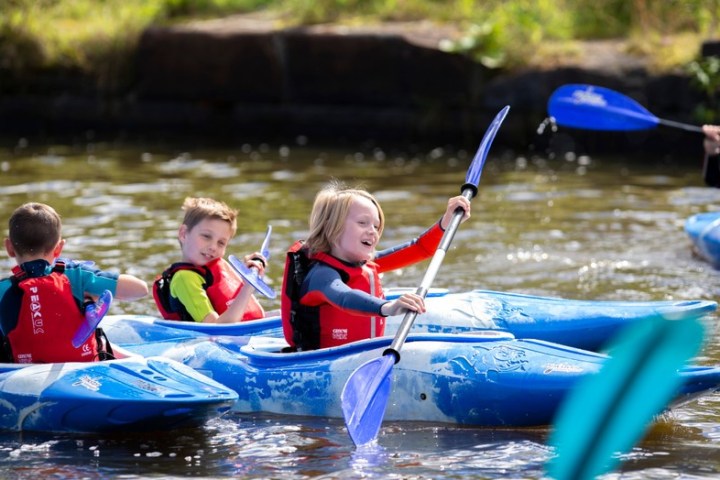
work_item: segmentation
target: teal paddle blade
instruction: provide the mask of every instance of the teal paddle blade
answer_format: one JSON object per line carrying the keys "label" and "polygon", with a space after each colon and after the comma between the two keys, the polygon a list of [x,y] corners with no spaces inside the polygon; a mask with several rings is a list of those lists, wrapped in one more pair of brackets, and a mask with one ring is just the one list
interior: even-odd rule
{"label": "teal paddle blade", "polygon": [[700,350],[704,336],[704,327],[698,318],[671,320],[656,317],[631,325],[619,332],[610,350],[612,355],[602,367],[599,373],[583,379],[564,402],[558,413],[550,439],[550,444],[555,447],[556,455],[548,465],[548,476],[557,480],[577,480],[592,479],[615,468],[619,462],[618,454],[629,451],[643,436],[653,417],[662,412],[682,384],[678,370]]}
{"label": "teal paddle blade", "polygon": [[380,357],[375,358],[358,367],[349,377],[341,394],[341,402],[348,432],[355,445],[359,446],[367,444],[376,438],[380,429],[391,388],[392,374],[395,358],[393,354],[386,354]]}

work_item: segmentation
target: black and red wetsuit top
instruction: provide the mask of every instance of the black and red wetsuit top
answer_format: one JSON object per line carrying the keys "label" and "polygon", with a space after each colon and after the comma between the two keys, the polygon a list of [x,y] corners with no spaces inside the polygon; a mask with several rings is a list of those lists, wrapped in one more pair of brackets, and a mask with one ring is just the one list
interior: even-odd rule
{"label": "black and red wetsuit top", "polygon": [[292,349],[308,350],[336,346],[355,341],[384,335],[385,319],[380,312],[381,307],[386,303],[379,274],[407,266],[432,257],[442,238],[443,232],[438,223],[417,238],[404,244],[378,252],[373,261],[357,264],[348,264],[328,254],[322,253],[307,257],[301,242],[296,242],[288,251],[281,299],[283,332]]}

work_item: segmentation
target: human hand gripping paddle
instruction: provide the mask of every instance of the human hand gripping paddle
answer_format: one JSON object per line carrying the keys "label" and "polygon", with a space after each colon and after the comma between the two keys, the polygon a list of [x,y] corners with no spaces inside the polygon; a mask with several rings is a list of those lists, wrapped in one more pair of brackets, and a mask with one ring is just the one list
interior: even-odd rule
{"label": "human hand gripping paddle", "polygon": [[[238,274],[248,283],[259,292],[269,298],[273,299],[277,296],[275,290],[267,284],[258,273],[257,269],[248,267],[234,255],[230,255],[228,258],[229,263]],[[261,247],[261,253],[266,260],[270,258],[269,245],[269,241],[272,231],[272,227],[268,224],[267,232]]]}
{"label": "human hand gripping paddle", "polygon": [[702,127],[658,118],[633,99],[610,89],[598,86],[582,84],[569,84],[560,87],[554,91],[548,102],[548,112],[558,125],[583,129],[613,131],[629,131],[651,129],[660,125],[677,128],[692,132],[703,133]]}
{"label": "human hand gripping paddle", "polygon": [[676,392],[682,381],[677,370],[698,352],[703,341],[704,328],[698,318],[670,320],[657,316],[629,326],[619,332],[610,350],[611,357],[604,363],[599,373],[583,379],[563,403],[557,415],[549,443],[555,447],[556,455],[548,465],[549,476],[556,480],[590,480],[611,470],[620,462],[617,454],[629,451],[642,437],[653,417],[663,410]]}
{"label": "human hand gripping paddle", "polygon": [[85,311],[84,320],[76,332],[72,339],[72,344],[74,348],[78,348],[86,342],[95,331],[97,327],[109,309],[113,298],[112,294],[109,290],[105,290],[99,297],[97,301],[86,306]]}
{"label": "human hand gripping paddle", "polygon": [[[390,347],[384,351],[382,356],[364,363],[351,374],[344,386],[341,396],[342,409],[348,432],[355,445],[360,446],[375,440],[381,426],[391,387],[392,371],[394,364],[400,361],[400,350],[405,341],[417,315],[416,311],[407,311]],[[461,189],[462,195],[470,200],[476,195],[480,177],[489,149],[501,124],[511,107],[506,106],[498,113],[485,134],[467,173],[466,182]],[[425,298],[464,215],[464,210],[458,208],[445,232],[416,293]]]}

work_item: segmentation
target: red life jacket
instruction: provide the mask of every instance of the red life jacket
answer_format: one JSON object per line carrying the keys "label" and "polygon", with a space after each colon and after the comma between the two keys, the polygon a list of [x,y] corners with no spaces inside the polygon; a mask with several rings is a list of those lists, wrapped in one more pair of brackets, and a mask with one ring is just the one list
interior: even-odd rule
{"label": "red life jacket", "polygon": [[[159,311],[163,318],[175,320],[194,321],[181,302],[170,294],[170,283],[174,274],[180,270],[191,270],[202,276],[204,280],[203,286],[214,309],[219,314],[224,313],[245,284],[242,279],[224,259],[218,258],[201,267],[190,263],[180,262],[172,265],[157,277],[153,285],[153,296]],[[263,309],[253,295],[249,300],[241,321],[245,321],[263,318],[265,314]]]}
{"label": "red life jacket", "polygon": [[319,348],[319,324],[318,307],[306,307],[300,303],[300,290],[311,264],[302,240],[299,240],[292,245],[287,253],[281,293],[281,317],[284,337],[290,346],[291,352],[298,349],[305,350],[313,350]]}
{"label": "red life jacket", "polygon": [[15,363],[42,363],[75,361],[86,362],[98,360],[99,354],[97,339],[95,335],[90,336],[87,341],[78,348],[72,347],[72,338],[80,326],[85,320],[78,301],[72,294],[69,278],[63,274],[66,264],[58,261],[50,274],[37,277],[30,277],[17,265],[13,270],[13,279],[22,294],[17,325],[7,335]]}
{"label": "red life jacket", "polygon": [[[360,340],[384,335],[385,325],[385,317],[371,315],[365,316],[352,314],[327,303],[316,306],[304,305],[300,293],[300,288],[312,262],[323,262],[339,272],[343,281],[350,287],[370,294],[378,298],[385,298],[375,262],[368,262],[361,266],[350,266],[327,254],[319,253],[308,258],[302,247],[302,242],[296,242],[288,252],[281,299],[283,332],[286,340],[291,347],[306,350],[336,346]],[[294,264],[304,262],[297,257],[303,255],[306,259],[299,275]]]}

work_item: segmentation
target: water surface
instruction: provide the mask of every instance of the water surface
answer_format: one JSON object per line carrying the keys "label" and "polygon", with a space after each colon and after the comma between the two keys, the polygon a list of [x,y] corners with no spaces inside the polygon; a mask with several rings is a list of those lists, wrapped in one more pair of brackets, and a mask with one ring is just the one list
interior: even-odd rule
{"label": "water surface", "polygon": [[[388,222],[381,248],[413,238],[441,216],[448,197],[458,193],[477,145],[399,148],[369,144],[342,148],[317,146],[300,137],[283,143],[252,143],[218,147],[132,142],[37,144],[24,138],[5,141],[0,149],[0,216],[2,236],[7,235],[7,219],[14,208],[30,200],[51,203],[63,217],[66,256],[95,261],[100,268],[134,274],[149,282],[170,263],[179,260],[176,234],[182,215],[180,208],[185,196],[213,196],[240,210],[239,231],[227,251],[239,256],[259,249],[268,224],[273,225],[269,281],[279,288],[285,248],[306,234],[308,216],[315,193],[332,177],[366,187],[379,198]],[[472,219],[462,225],[433,285],[456,291],[478,288],[585,299],[646,300],[719,299],[720,273],[693,256],[682,226],[689,214],[720,209],[720,191],[702,186],[698,158],[676,159],[672,164],[657,158],[527,156],[492,148],[473,207]],[[69,435],[0,434],[0,465],[4,478],[203,478],[540,478],[552,452],[546,444],[548,429],[482,429],[429,424],[385,423],[376,449],[355,450],[340,420],[232,414],[199,429],[159,435],[73,436]],[[673,411],[655,424],[646,439],[626,457],[623,478],[715,478],[720,471],[720,394],[712,394]],[[417,286],[427,265],[423,264],[385,275],[385,286]],[[155,314],[153,301],[149,298],[134,303],[114,303],[110,313]],[[706,346],[696,363],[720,364],[720,346],[713,326]],[[0,252],[0,269],[9,271],[14,261]],[[262,300],[267,309],[279,308],[279,301]]]}

